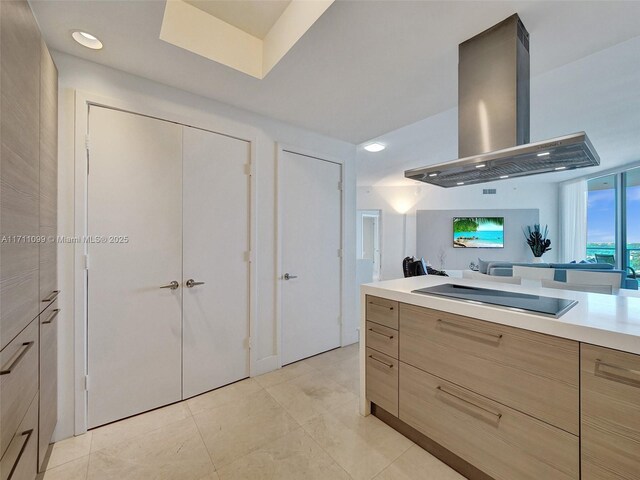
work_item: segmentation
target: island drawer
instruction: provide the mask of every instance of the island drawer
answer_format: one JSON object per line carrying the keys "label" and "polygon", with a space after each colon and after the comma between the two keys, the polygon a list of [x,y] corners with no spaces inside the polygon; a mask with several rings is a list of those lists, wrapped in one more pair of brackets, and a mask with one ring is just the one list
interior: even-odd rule
{"label": "island drawer", "polygon": [[4,454],[28,409],[38,389],[38,363],[39,347],[38,343],[39,331],[39,323],[37,319],[31,322],[19,335],[0,352],[0,426],[0,456]]}
{"label": "island drawer", "polygon": [[464,387],[577,435],[579,431],[579,346],[577,342],[434,310],[402,304],[400,308],[400,346],[399,359],[403,362]]}
{"label": "island drawer", "polygon": [[398,331],[381,325],[370,322],[366,322],[366,346],[390,356],[397,360],[398,357]]}
{"label": "island drawer", "polygon": [[13,480],[32,479],[36,478],[37,470],[38,426],[38,398],[36,394],[28,408],[27,412],[18,427],[4,455],[0,461],[0,480]]}
{"label": "island drawer", "polygon": [[372,322],[380,324],[398,330],[398,315],[399,307],[398,302],[378,297],[367,295],[366,298],[366,320]]}
{"label": "island drawer", "polygon": [[399,402],[399,418],[431,439],[497,480],[566,480],[579,478],[579,441],[578,437],[550,425],[401,362],[400,367]]}
{"label": "island drawer", "polygon": [[398,416],[398,361],[390,357],[372,349],[366,347],[366,396],[368,400],[374,403],[393,415]]}
{"label": "island drawer", "polygon": [[605,348],[582,344],[581,348],[582,458],[583,479],[587,480],[620,478],[625,479],[637,478],[640,474],[640,356]]}

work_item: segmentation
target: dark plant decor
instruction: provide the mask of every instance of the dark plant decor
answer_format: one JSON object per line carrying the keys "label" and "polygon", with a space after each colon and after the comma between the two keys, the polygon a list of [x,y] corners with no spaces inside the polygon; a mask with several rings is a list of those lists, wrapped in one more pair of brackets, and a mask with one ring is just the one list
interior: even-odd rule
{"label": "dark plant decor", "polygon": [[528,226],[522,230],[525,236],[527,243],[530,247],[534,256],[538,258],[551,249],[551,241],[547,238],[548,234],[548,227],[546,224],[543,230],[539,224],[536,224],[532,226],[534,227]]}

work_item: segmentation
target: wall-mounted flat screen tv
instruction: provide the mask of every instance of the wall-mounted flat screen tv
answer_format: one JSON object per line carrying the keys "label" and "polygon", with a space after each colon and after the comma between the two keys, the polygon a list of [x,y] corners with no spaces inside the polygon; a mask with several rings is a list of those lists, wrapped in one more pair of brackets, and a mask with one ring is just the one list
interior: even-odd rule
{"label": "wall-mounted flat screen tv", "polygon": [[454,248],[504,248],[504,217],[454,217],[453,222],[453,244]]}

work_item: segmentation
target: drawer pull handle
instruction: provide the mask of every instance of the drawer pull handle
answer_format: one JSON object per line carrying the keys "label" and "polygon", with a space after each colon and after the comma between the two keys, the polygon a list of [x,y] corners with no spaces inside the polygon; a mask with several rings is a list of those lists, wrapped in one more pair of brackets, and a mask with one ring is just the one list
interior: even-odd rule
{"label": "drawer pull handle", "polygon": [[456,324],[456,323],[440,319],[436,321],[443,326],[471,332],[474,334],[484,336],[493,341],[498,342],[503,338],[503,334],[494,334],[483,331],[472,327]]}
{"label": "drawer pull handle", "polygon": [[24,452],[33,433],[33,428],[23,432],[20,435],[25,437],[23,444],[20,450],[8,476],[7,480],[11,479],[17,467]]}
{"label": "drawer pull handle", "polygon": [[389,339],[393,339],[395,337],[392,335],[388,335],[381,332],[378,332],[372,328],[367,329],[373,333],[377,334],[381,336],[383,336]]}
{"label": "drawer pull handle", "polygon": [[[632,386],[640,388],[640,371],[603,362],[599,359],[596,359],[595,364],[595,375],[607,379]],[[639,377],[637,378],[630,378],[626,376],[614,373],[603,371],[603,369],[610,369],[624,374],[628,374]]]}
{"label": "drawer pull handle", "polygon": [[12,371],[18,364],[26,354],[30,348],[34,345],[35,341],[33,341],[23,343],[21,347],[22,351],[17,356],[11,363],[8,367],[4,368],[0,371],[0,375],[6,375],[11,373]]}
{"label": "drawer pull handle", "polygon": [[449,396],[470,406],[481,411],[482,413],[486,413],[491,415],[495,417],[497,422],[501,419],[502,415],[501,413],[498,413],[478,405],[466,399],[447,390],[441,386],[437,386],[437,390],[442,393]]}
{"label": "drawer pull handle", "polygon": [[52,322],[60,312],[60,309],[54,309],[48,319],[42,322],[42,325],[51,324]]}
{"label": "drawer pull handle", "polygon": [[55,290],[51,292],[51,293],[48,297],[42,300],[43,303],[46,303],[51,302],[56,299],[56,298],[60,292],[59,290]]}
{"label": "drawer pull handle", "polygon": [[373,356],[374,355],[369,355],[369,358],[378,362],[390,368],[393,368],[393,364],[388,363]]}
{"label": "drawer pull handle", "polygon": [[383,305],[370,301],[369,300],[368,304],[371,305],[383,308],[386,308],[393,312],[394,308],[394,307]]}

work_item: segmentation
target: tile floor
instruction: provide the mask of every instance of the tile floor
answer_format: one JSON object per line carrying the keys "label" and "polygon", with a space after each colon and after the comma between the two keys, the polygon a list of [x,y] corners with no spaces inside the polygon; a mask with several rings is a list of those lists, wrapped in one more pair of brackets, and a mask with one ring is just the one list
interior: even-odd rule
{"label": "tile floor", "polygon": [[373,416],[361,417],[358,413],[359,375],[357,346],[353,345],[301,361],[274,372],[240,382],[170,406],[92,430],[84,435],[59,442],[54,445],[44,480],[104,480],[108,479],[217,480],[245,479],[296,480],[370,479],[383,480],[464,480],[461,476]]}

